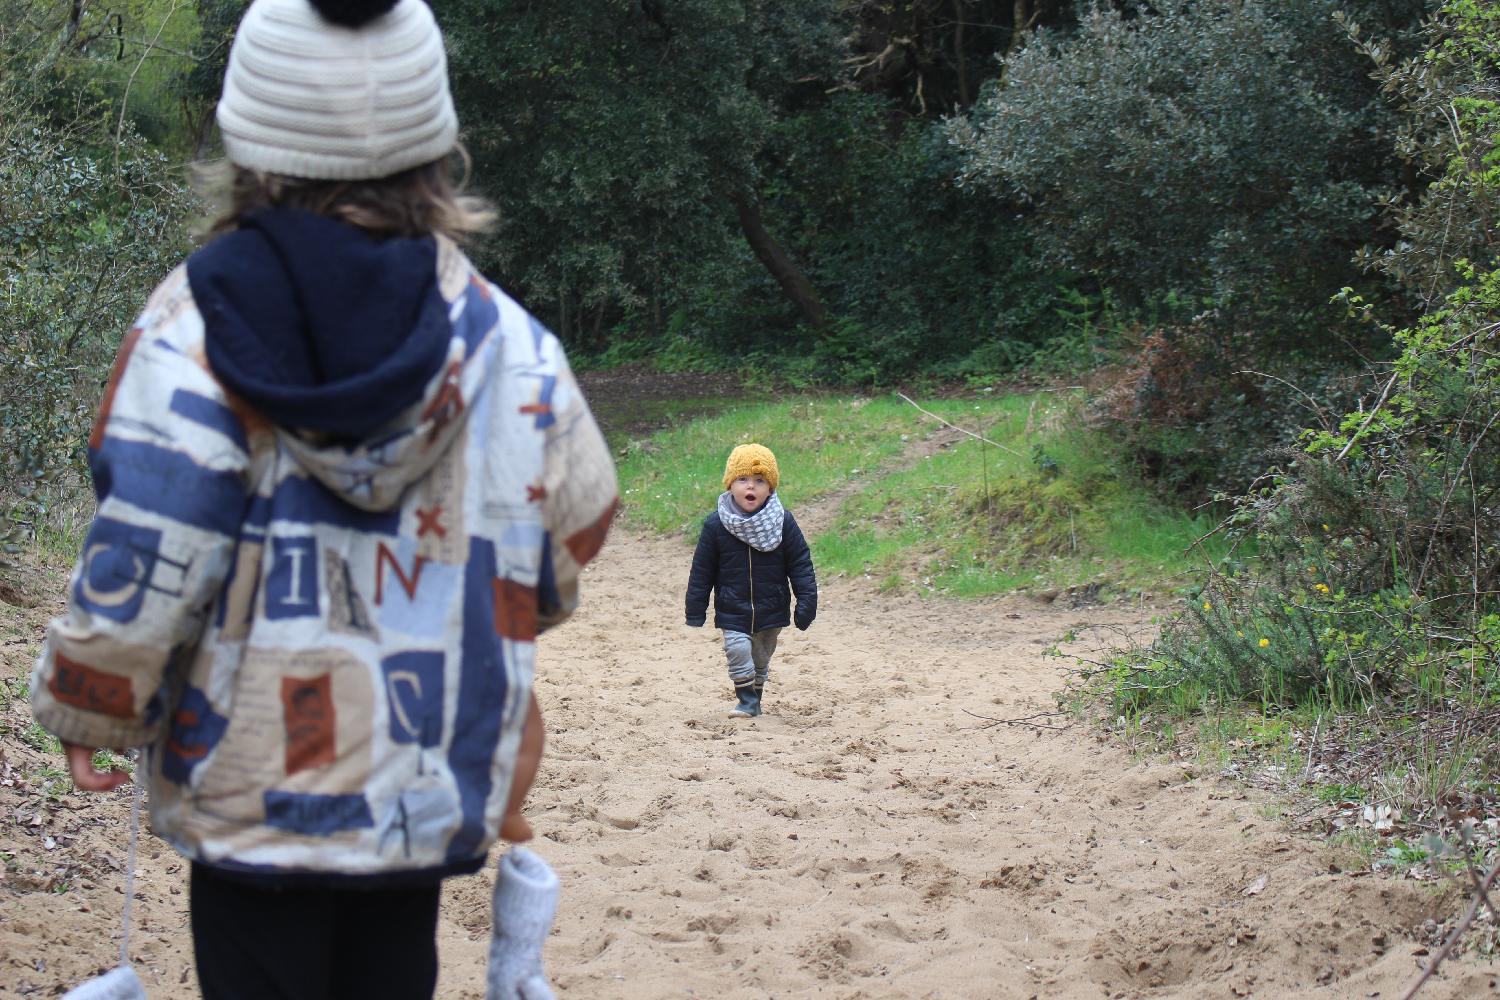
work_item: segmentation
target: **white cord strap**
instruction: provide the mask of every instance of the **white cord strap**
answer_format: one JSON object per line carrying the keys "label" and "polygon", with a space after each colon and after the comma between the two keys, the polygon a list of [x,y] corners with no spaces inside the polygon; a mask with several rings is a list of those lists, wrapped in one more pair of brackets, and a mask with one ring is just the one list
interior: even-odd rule
{"label": "white cord strap", "polygon": [[129,938],[141,808],[144,797],[144,775],[140,772],[145,759],[139,751],[132,756],[136,764],[133,778],[135,787],[132,792],[131,827],[125,872],[124,901],[119,965],[105,974],[90,979],[66,993],[62,1000],[147,1000],[144,985],[130,965],[129,950]]}
{"label": "white cord strap", "polygon": [[143,758],[139,750],[133,753],[134,765],[130,834],[125,875],[125,897],[122,918],[122,932],[120,958],[120,966],[128,966],[130,962],[128,945],[129,941],[136,861],[140,822],[140,814],[144,793],[144,776],[141,772]]}

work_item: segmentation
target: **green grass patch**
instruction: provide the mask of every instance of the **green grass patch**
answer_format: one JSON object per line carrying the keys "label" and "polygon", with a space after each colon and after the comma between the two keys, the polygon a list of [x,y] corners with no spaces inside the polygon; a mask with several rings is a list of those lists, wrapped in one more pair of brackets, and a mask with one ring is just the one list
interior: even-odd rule
{"label": "green grass patch", "polygon": [[895,398],[799,398],[787,401],[733,406],[626,445],[618,461],[623,503],[629,520],[659,533],[679,535],[696,541],[698,526],[715,505],[721,492],[724,464],[733,446],[754,441],[769,447],[777,456],[782,501],[792,510],[878,468],[901,454],[907,437],[920,432],[920,414]]}
{"label": "green grass patch", "polygon": [[[1034,393],[922,401],[922,406],[952,425],[946,427],[896,396],[873,398],[805,398],[735,406],[628,444],[621,453],[620,470],[626,516],[638,526],[692,540],[720,494],[723,463],[731,447],[750,440],[765,444],[778,454],[782,499],[794,513],[815,499],[842,491],[832,522],[811,539],[819,574],[868,576],[891,588],[965,596],[1069,588],[1112,597],[1154,587],[1187,571],[1204,553],[1187,554],[1194,541],[1209,530],[1210,522],[1166,507],[1120,469],[1106,440],[1079,425],[1073,400],[1061,393]],[[1206,557],[1219,557],[1212,542]]]}
{"label": "green grass patch", "polygon": [[53,735],[37,723],[31,722],[17,735],[20,742],[31,749],[48,754],[59,754],[63,751],[60,741]]}
{"label": "green grass patch", "polygon": [[[946,444],[907,467],[883,477],[844,503],[833,525],[818,541],[816,554],[826,572],[868,575],[894,585],[961,596],[979,596],[998,592],[1082,588],[1119,595],[1159,585],[1191,567],[1190,546],[1211,527],[1209,522],[1166,507],[1118,469],[1112,449],[1096,434],[1077,426],[1072,400],[1054,393],[923,403],[934,413],[986,441],[948,431]],[[939,425],[925,417],[928,430]],[[1218,558],[1217,545],[1207,555]]]}
{"label": "green grass patch", "polygon": [[1318,786],[1315,791],[1315,798],[1320,804],[1329,805],[1345,802],[1361,802],[1368,793],[1362,785],[1339,782],[1334,782]]}

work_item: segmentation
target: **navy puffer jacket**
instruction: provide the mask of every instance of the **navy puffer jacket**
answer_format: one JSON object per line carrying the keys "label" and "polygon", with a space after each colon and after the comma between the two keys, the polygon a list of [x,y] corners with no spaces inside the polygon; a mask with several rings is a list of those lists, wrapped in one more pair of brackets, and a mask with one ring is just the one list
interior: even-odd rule
{"label": "navy puffer jacket", "polygon": [[769,552],[757,551],[725,529],[716,510],[705,519],[693,560],[686,596],[686,623],[691,626],[704,625],[710,590],[714,592],[715,626],[721,629],[752,634],[758,631],[792,624],[791,597],[796,597],[795,625],[805,631],[816,615],[817,585],[809,547],[790,511],[785,513],[781,545]]}

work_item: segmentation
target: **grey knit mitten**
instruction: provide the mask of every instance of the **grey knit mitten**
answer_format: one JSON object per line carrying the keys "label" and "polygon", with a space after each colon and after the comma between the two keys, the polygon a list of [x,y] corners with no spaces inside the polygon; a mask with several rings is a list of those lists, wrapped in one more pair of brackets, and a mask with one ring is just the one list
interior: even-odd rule
{"label": "grey knit mitten", "polygon": [[542,967],[542,950],[555,914],[560,884],[557,876],[542,858],[525,847],[514,846],[501,860],[493,894],[493,928],[488,969],[486,1000],[555,1000]]}

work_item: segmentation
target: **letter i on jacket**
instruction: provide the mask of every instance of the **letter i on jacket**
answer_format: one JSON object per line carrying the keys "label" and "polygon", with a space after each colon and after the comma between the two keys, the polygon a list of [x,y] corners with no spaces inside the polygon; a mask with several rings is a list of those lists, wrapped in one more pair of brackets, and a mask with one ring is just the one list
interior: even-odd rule
{"label": "letter i on jacket", "polygon": [[806,631],[817,614],[817,583],[809,547],[792,513],[784,508],[778,496],[779,468],[773,452],[760,444],[745,444],[734,448],[727,460],[723,480],[724,489],[713,512],[704,520],[691,567],[685,602],[686,624],[696,627],[705,624],[709,596],[713,594],[715,625],[723,631],[726,660],[736,700],[727,713],[731,718],[760,716],[770,663],[782,629],[791,623]]}

